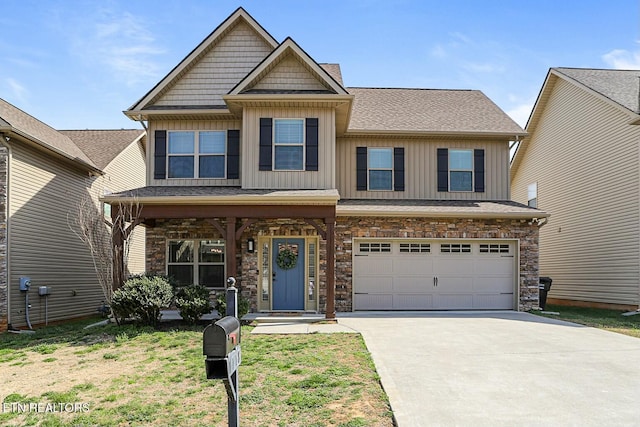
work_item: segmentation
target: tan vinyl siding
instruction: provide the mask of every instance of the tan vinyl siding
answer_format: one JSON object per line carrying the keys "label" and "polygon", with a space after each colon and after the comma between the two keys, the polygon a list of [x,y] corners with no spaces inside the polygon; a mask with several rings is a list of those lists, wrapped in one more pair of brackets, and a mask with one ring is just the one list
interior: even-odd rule
{"label": "tan vinyl siding", "polygon": [[[223,186],[240,186],[240,180],[218,179],[154,179],[154,157],[155,151],[154,136],[156,130],[179,131],[222,130],[240,130],[243,123],[239,120],[218,121],[206,120],[161,120],[149,122],[149,142],[147,145],[147,163],[149,166],[147,170],[147,181],[150,186]],[[241,131],[241,147],[240,152],[241,158],[243,153],[242,143],[243,137]]]}
{"label": "tan vinyl siding", "polygon": [[208,51],[193,68],[189,69],[155,104],[165,106],[203,105],[225,105],[222,96],[226,94],[271,52],[272,48],[246,23],[241,22],[235,26]]}
{"label": "tan vinyl siding", "polygon": [[[485,140],[421,139],[350,137],[348,138],[339,138],[337,142],[337,180],[339,193],[343,199],[430,199],[453,200],[509,200],[508,142],[490,142]],[[405,191],[356,191],[356,150],[358,146],[367,147],[405,147]],[[446,148],[485,149],[485,193],[470,192],[437,192],[437,148]]]}
{"label": "tan vinyl siding", "polygon": [[10,317],[14,326],[25,325],[24,296],[18,289],[20,276],[28,276],[33,280],[29,295],[32,306],[30,319],[32,323],[45,323],[44,301],[38,294],[38,286],[51,286],[52,292],[48,301],[48,321],[53,321],[65,318],[95,314],[98,306],[103,299],[101,289],[97,282],[90,254],[82,242],[72,233],[68,224],[68,217],[81,197],[92,191],[89,185],[100,178],[89,178],[86,171],[72,169],[68,164],[58,161],[55,157],[37,152],[21,144],[13,144],[10,162],[9,218],[10,296]]}
{"label": "tan vinyl siding", "polygon": [[307,68],[292,55],[289,55],[275,66],[264,79],[263,79],[250,89],[265,90],[328,90],[325,86],[311,74]]}
{"label": "tan vinyl siding", "polygon": [[[335,115],[333,109],[308,108],[245,108],[243,116],[243,130],[241,162],[243,188],[288,189],[335,189]],[[259,126],[260,118],[318,118],[318,160],[319,164],[318,171],[259,171]]]}
{"label": "tan vinyl siding", "polygon": [[[101,178],[105,189],[112,192],[117,192],[145,186],[145,155],[142,142],[132,144],[124,150],[105,168],[105,176]],[[145,268],[145,228],[138,225],[131,236],[131,240],[129,252],[128,269],[130,273],[135,274],[144,272]]]}
{"label": "tan vinyl siding", "polygon": [[637,305],[639,301],[639,262],[640,258],[639,231],[639,199],[638,142],[640,138],[640,128],[628,124],[628,116],[610,104],[559,78],[532,136],[513,181],[513,199],[527,204],[527,185],[537,181],[539,208],[552,214],[549,221],[540,231],[540,274],[554,279],[550,297],[575,300]]}

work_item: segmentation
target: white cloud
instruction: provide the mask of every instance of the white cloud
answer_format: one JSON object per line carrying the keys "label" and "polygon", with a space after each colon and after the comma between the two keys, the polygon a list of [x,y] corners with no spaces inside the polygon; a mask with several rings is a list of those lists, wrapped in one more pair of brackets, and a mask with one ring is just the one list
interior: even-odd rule
{"label": "white cloud", "polygon": [[21,104],[26,104],[27,100],[28,90],[21,84],[13,78],[6,78],[5,83],[9,90],[13,94],[12,98],[17,100]]}
{"label": "white cloud", "polygon": [[517,123],[524,128],[527,122],[532,111],[533,105],[534,107],[534,102],[529,102],[518,105],[512,108],[505,112]]}
{"label": "white cloud", "polygon": [[131,86],[141,81],[159,77],[159,66],[154,60],[155,56],[162,54],[164,50],[156,46],[154,34],[145,25],[143,20],[127,12],[115,12],[108,10],[101,10],[98,16],[89,19],[80,31],[76,31],[72,36],[73,53],[84,59],[93,62],[104,65],[115,74],[116,78]]}
{"label": "white cloud", "polygon": [[640,51],[630,52],[626,50],[619,49],[615,49],[607,53],[602,56],[603,61],[611,67],[615,69],[640,69]]}
{"label": "white cloud", "polygon": [[474,63],[470,62],[465,64],[464,68],[469,71],[477,73],[502,73],[506,70],[503,66],[495,64],[485,63]]}

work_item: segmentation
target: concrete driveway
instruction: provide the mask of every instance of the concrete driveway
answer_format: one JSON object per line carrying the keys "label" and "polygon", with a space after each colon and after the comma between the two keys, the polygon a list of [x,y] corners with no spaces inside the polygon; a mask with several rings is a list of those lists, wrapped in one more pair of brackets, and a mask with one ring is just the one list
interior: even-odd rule
{"label": "concrete driveway", "polygon": [[339,325],[361,332],[371,353],[385,390],[389,397],[399,427],[436,426],[640,426],[640,339],[564,322],[546,319],[526,313],[509,312],[459,313],[417,313],[395,312],[391,313],[339,313]]}

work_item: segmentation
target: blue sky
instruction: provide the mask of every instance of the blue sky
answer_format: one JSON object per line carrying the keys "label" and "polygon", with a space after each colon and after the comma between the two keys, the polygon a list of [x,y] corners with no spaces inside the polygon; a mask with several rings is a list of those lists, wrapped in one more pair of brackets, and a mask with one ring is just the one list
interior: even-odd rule
{"label": "blue sky", "polygon": [[341,64],[345,86],[367,87],[409,87],[481,90],[523,127],[549,68],[566,67],[640,69],[640,15],[639,0],[406,0],[256,0],[243,2],[228,0],[93,0],[2,0],[0,19],[0,97],[57,129],[85,129],[140,128],[121,113],[147,92],[238,7],[242,6],[280,42],[289,35],[318,62],[336,62]]}

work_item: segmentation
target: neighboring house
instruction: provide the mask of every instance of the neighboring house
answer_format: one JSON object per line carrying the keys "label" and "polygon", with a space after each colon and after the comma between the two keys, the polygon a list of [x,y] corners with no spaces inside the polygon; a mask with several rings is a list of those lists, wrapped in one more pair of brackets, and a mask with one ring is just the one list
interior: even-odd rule
{"label": "neighboring house", "polygon": [[[33,325],[95,314],[104,298],[96,277],[92,260],[86,247],[71,230],[69,223],[79,201],[84,197],[91,196],[99,209],[98,198],[106,188],[115,191],[135,187],[144,182],[144,164],[145,134],[143,130],[101,131],[57,131],[0,98],[0,263],[0,331],[6,330],[9,324],[15,327],[24,327],[26,323],[26,296],[19,286],[21,277],[30,277],[31,287],[28,293],[30,306],[29,320]],[[144,235],[136,230],[138,234],[131,266],[132,271],[143,271]],[[41,286],[48,286],[51,290],[49,297],[40,297],[37,290]]]}
{"label": "neighboring house", "polygon": [[564,68],[550,68],[526,128],[529,134],[520,144],[511,165],[512,193],[514,200],[536,206],[551,214],[549,223],[540,230],[540,275],[551,277],[553,281],[548,301],[574,305],[609,306],[625,309],[637,309],[640,304],[640,181],[639,173],[640,109],[640,71]]}
{"label": "neighboring house", "polygon": [[525,132],[480,91],[365,88],[344,87],[338,64],[319,64],[289,37],[280,44],[240,7],[125,114],[134,120],[148,122],[147,186],[102,198],[117,210],[117,205],[135,199],[143,204],[141,219],[147,226],[147,270],[173,276],[183,284],[200,283],[214,290],[224,288],[227,276],[235,276],[253,311],[325,312],[330,319],[336,310],[527,309],[538,303],[538,222],[548,214],[510,201],[509,168],[509,142],[522,137]]}

